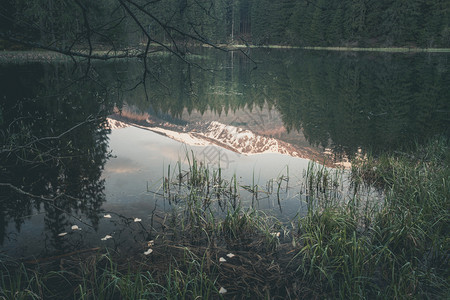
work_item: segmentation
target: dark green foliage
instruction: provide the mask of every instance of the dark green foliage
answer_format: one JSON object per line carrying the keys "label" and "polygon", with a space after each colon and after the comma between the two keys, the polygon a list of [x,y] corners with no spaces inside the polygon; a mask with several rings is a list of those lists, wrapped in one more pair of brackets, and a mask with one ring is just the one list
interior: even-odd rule
{"label": "dark green foliage", "polygon": [[[6,18],[12,25],[14,31],[13,36],[24,37],[32,41],[38,41],[47,44],[51,44],[59,47],[86,46],[89,41],[80,38],[86,31],[86,21],[90,31],[89,35],[91,42],[95,42],[100,44],[107,43],[119,44],[128,43],[129,39],[125,33],[125,22],[120,22],[122,15],[118,10],[116,1],[108,1],[94,2],[82,0],[78,1],[30,1],[16,0],[11,2],[15,14],[11,15]],[[83,10],[85,10],[86,15],[86,19],[84,19]]]}
{"label": "dark green foliage", "polygon": [[[19,263],[3,257],[0,266],[0,297],[7,299],[201,299],[237,298],[265,299],[275,297],[301,299],[447,299],[449,291],[448,233],[449,229],[449,141],[441,136],[428,141],[425,146],[415,146],[403,153],[393,154],[385,153],[377,159],[370,155],[354,160],[350,174],[340,170],[333,170],[311,163],[303,179],[307,196],[307,213],[288,225],[255,210],[244,211],[240,206],[223,216],[214,217],[212,210],[199,209],[204,199],[193,187],[186,196],[186,203],[173,212],[173,222],[166,223],[168,228],[154,240],[150,257],[139,254],[129,257],[120,252],[115,253],[107,249],[85,255],[81,253],[69,255],[64,259],[52,258],[37,265]],[[343,197],[333,191],[341,190],[348,180],[365,188],[356,188],[351,197]],[[382,199],[366,197],[369,185],[382,191]],[[209,170],[201,166],[197,169],[202,173]],[[173,231],[180,235],[163,235]]]}
{"label": "dark green foliage", "polygon": [[[449,19],[450,14],[448,1],[424,1],[420,0],[408,1],[391,1],[387,0],[379,1],[356,0],[334,1],[329,0],[307,1],[299,1],[287,0],[274,2],[261,0],[263,1],[253,1],[250,6],[244,6],[247,13],[249,7],[251,16],[251,37],[254,44],[280,44],[326,46],[364,45],[375,46],[413,46],[428,47],[435,46],[446,47],[449,43],[450,38]],[[234,34],[238,36],[242,32],[235,30]],[[246,5],[245,1],[240,1],[239,5]],[[246,13],[239,16],[247,18]]]}
{"label": "dark green foliage", "polygon": [[339,1],[322,0],[318,1],[297,1],[289,25],[285,30],[288,34],[289,41],[295,45],[344,46],[348,45],[371,46],[407,46],[430,47],[447,47],[449,40],[449,19],[450,13],[448,1],[431,1],[411,0],[393,1],[385,0],[381,1],[351,0]]}
{"label": "dark green foliage", "polygon": [[[345,203],[333,204],[333,198],[319,197],[328,189],[332,189],[333,184],[323,185],[324,192],[314,193],[315,202],[310,202],[307,215],[299,220],[299,229],[303,243],[297,255],[297,272],[305,281],[303,289],[308,298],[370,299],[375,298],[445,298],[448,292],[448,247],[444,246],[448,237],[448,207],[449,191],[447,183],[449,177],[448,162],[449,155],[448,140],[440,137],[430,140],[425,146],[414,146],[403,153],[394,155],[386,153],[377,159],[371,156],[354,160],[352,168],[352,183],[365,183],[384,191],[384,199],[380,203],[363,200],[358,192]],[[308,182],[319,182],[327,172],[313,166],[308,169]]]}
{"label": "dark green foliage", "polygon": [[427,1],[423,0],[381,0],[377,1],[361,0],[318,0],[310,1],[283,0],[277,1],[261,0],[171,0],[146,2],[142,0],[111,0],[98,2],[86,1],[37,1],[9,0],[0,5],[0,27],[4,33],[26,37],[27,39],[65,47],[76,46],[86,46],[90,42],[110,46],[143,44],[148,37],[159,43],[189,42],[202,43],[252,43],[258,45],[272,44],[310,46],[397,46],[420,47],[450,47],[450,2],[446,0]]}
{"label": "dark green foliage", "polygon": [[[87,87],[81,90],[75,85],[63,82],[62,78],[72,80],[79,79],[84,73],[61,64],[52,66],[39,64],[30,64],[23,66],[3,66],[1,80],[2,100],[0,107],[3,116],[0,121],[0,196],[0,244],[3,243],[5,225],[13,221],[18,230],[27,217],[35,210],[45,210],[45,223],[52,235],[47,242],[55,245],[58,250],[64,245],[56,243],[58,232],[71,221],[60,212],[67,211],[75,215],[86,214],[94,227],[98,224],[100,208],[104,201],[104,182],[101,178],[103,167],[109,156],[108,151],[107,135],[109,131],[105,126],[106,115],[112,110],[114,103],[107,101],[108,91],[95,84],[92,77],[80,81]],[[98,112],[97,116],[90,115],[92,111]],[[29,198],[30,194],[38,196]],[[8,185],[16,187],[11,189]]]}
{"label": "dark green foliage", "polygon": [[[224,69],[220,72],[206,72],[180,64],[176,59],[168,57],[154,58],[161,64],[166,66],[158,81],[148,82],[148,95],[152,99],[150,111],[143,90],[139,89],[134,91],[128,102],[143,111],[158,115],[169,115],[173,118],[181,118],[183,111],[191,112],[196,110],[202,113],[209,111],[219,114],[231,114],[246,107],[250,109],[264,106],[278,110],[287,131],[301,131],[310,144],[331,148],[337,153],[353,155],[361,148],[375,154],[387,149],[397,150],[403,145],[440,133],[448,134],[450,80],[447,56],[419,54],[414,55],[370,53],[350,54],[335,52],[312,52],[288,50],[253,49],[250,55],[260,63],[255,71],[252,63],[244,57],[235,53],[216,53],[212,56],[210,51],[201,52],[209,59],[193,59],[195,63],[207,64],[210,69]],[[167,87],[161,86],[159,81],[163,82]]]}

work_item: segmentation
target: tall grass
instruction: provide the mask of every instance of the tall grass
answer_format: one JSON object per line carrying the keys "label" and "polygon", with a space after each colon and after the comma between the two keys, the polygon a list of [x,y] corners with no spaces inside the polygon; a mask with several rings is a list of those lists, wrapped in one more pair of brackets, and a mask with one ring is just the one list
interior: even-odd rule
{"label": "tall grass", "polygon": [[197,257],[189,251],[185,250],[186,254],[184,258],[169,263],[165,273],[157,279],[152,271],[134,267],[119,264],[116,257],[110,253],[90,257],[86,262],[80,262],[72,271],[54,271],[41,275],[35,271],[30,271],[23,263],[13,274],[7,271],[1,273],[1,279],[0,299],[136,299],[203,299],[220,298],[218,292],[220,288],[209,270],[207,274],[203,259]]}
{"label": "tall grass", "polygon": [[[424,147],[417,146],[412,152],[407,153],[387,154],[375,159],[371,157],[354,161],[351,175],[354,182],[363,182],[374,185],[384,193],[384,202],[367,210],[368,205],[366,201],[359,201],[360,194],[354,194],[346,204],[338,204],[327,197],[315,198],[317,205],[309,209],[307,215],[299,220],[299,231],[302,247],[293,260],[298,267],[297,271],[308,284],[304,292],[314,297],[365,298],[434,298],[448,296],[449,290],[449,208],[450,190],[448,184],[450,177],[448,140],[439,139]],[[308,187],[314,191],[321,190],[317,182]],[[317,170],[314,174],[323,181],[323,171]]]}
{"label": "tall grass", "polygon": [[[153,253],[148,257],[141,254],[124,261],[120,253],[104,252],[74,260],[73,267],[60,269],[62,262],[55,262],[53,266],[43,265],[37,267],[11,262],[2,262],[0,277],[0,299],[216,299],[224,297],[269,299],[276,298],[304,299],[327,298],[356,299],[400,299],[407,298],[444,299],[449,297],[449,265],[450,249],[449,245],[450,153],[448,140],[441,138],[408,151],[374,157],[370,156],[355,158],[351,171],[335,170],[311,163],[305,172],[300,194],[308,207],[306,213],[292,220],[293,225],[282,223],[275,218],[253,208],[244,208],[239,200],[239,186],[235,175],[228,181],[224,179],[220,169],[213,170],[190,156],[188,171],[181,170],[181,164],[173,169],[168,168],[164,194],[166,198],[177,203],[162,224],[163,231],[157,233]],[[267,184],[267,192],[279,193],[282,181],[288,183],[288,172]],[[216,203],[224,210],[213,209]]]}

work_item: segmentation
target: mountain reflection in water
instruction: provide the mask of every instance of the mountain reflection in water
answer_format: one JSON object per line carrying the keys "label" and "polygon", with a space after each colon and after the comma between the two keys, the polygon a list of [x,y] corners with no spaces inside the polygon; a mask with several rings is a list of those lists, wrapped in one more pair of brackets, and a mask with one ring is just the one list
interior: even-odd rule
{"label": "mountain reflection in water", "polygon": [[[448,55],[421,54],[409,55],[402,54],[340,53],[254,49],[250,53],[258,68],[244,56],[199,50],[198,63],[207,64],[213,72],[192,68],[169,56],[152,56],[154,77],[147,77],[146,86],[137,84],[142,78],[142,61],[94,64],[89,71],[75,69],[71,63],[0,65],[0,145],[0,251],[15,256],[44,256],[94,246],[127,244],[130,248],[149,237],[150,223],[168,209],[168,204],[147,190],[159,187],[169,164],[173,164],[192,150],[204,161],[228,170],[228,177],[236,173],[242,186],[253,180],[262,184],[289,168],[292,179],[280,207],[273,203],[259,203],[261,209],[281,209],[284,216],[292,217],[300,208],[299,183],[304,169],[312,159],[328,166],[344,165],[357,154],[369,151],[375,154],[402,150],[412,143],[421,142],[437,134],[449,135],[450,121],[450,76]],[[110,240],[100,241],[106,235],[114,236]],[[134,218],[142,219],[142,224],[133,223]],[[74,224],[83,230],[70,230]],[[112,218],[103,218],[108,213]]]}

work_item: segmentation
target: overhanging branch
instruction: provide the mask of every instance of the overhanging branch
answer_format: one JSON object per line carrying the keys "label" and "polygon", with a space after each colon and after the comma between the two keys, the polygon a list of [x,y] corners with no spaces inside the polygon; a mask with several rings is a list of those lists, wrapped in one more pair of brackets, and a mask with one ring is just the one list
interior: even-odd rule
{"label": "overhanging branch", "polygon": [[103,55],[93,53],[71,50],[72,49],[61,48],[50,46],[35,42],[33,42],[18,38],[14,37],[0,31],[0,38],[6,40],[10,42],[16,43],[35,48],[55,52],[72,57],[77,57],[96,60],[104,60],[104,61],[112,59],[130,58],[137,57],[141,57],[146,54],[141,51],[134,50],[134,51],[125,50],[117,51],[112,51],[118,54],[106,54],[101,54]]}

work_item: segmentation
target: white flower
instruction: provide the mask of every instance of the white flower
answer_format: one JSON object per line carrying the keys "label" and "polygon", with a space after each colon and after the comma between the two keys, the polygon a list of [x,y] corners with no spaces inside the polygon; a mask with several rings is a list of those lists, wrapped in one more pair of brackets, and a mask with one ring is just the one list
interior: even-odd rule
{"label": "white flower", "polygon": [[64,233],[60,233],[57,235],[61,237],[67,235],[67,232],[62,232]]}
{"label": "white flower", "polygon": [[235,256],[233,253],[229,253],[228,255],[227,253],[227,257],[232,258]]}
{"label": "white flower", "polygon": [[105,241],[112,238],[112,236],[108,235],[107,235],[103,238],[100,239],[103,241]]}
{"label": "white flower", "polygon": [[81,228],[76,225],[74,225],[70,228],[73,230],[81,230]]}
{"label": "white flower", "polygon": [[280,232],[275,232],[277,233],[271,233],[271,235],[275,237],[279,237],[280,236]]}
{"label": "white flower", "polygon": [[225,288],[221,287],[219,290],[219,294],[225,294],[227,291]]}
{"label": "white flower", "polygon": [[111,218],[111,215],[110,214],[106,214],[105,216],[104,214],[104,218]]}
{"label": "white flower", "polygon": [[145,254],[143,255],[148,255],[152,253],[153,251],[151,248],[149,249],[143,253]]}
{"label": "white flower", "polygon": [[147,243],[148,247],[150,247],[154,245],[154,240],[149,241]]}
{"label": "white flower", "polygon": [[134,222],[140,222],[143,221],[139,218],[136,218],[135,217]]}
{"label": "white flower", "polygon": [[226,259],[222,257],[220,257],[219,260],[219,262],[226,262]]}

